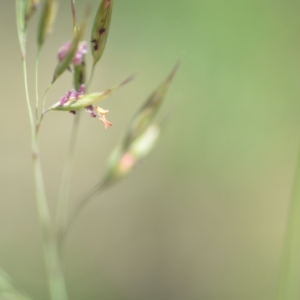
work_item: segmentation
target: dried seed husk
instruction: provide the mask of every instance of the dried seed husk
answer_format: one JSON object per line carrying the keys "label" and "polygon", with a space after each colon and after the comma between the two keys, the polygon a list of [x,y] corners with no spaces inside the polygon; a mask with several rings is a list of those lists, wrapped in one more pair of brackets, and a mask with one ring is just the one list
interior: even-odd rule
{"label": "dried seed husk", "polygon": [[76,91],[78,91],[81,85],[86,83],[86,64],[84,59],[83,57],[82,63],[77,65],[74,65],[73,78],[73,84]]}
{"label": "dried seed husk", "polygon": [[107,39],[109,31],[110,24],[112,11],[113,0],[102,0],[99,6],[97,13],[95,17],[91,34],[91,50],[93,57],[93,62],[94,66],[98,62],[102,55],[103,54]]}
{"label": "dried seed husk", "polygon": [[27,0],[25,15],[25,26],[27,27],[29,21],[38,8],[40,0]]}
{"label": "dried seed husk", "polygon": [[58,77],[66,70],[67,70],[72,62],[73,59],[77,50],[79,44],[83,37],[86,26],[86,21],[84,21],[78,30],[75,31],[74,35],[69,52],[67,54],[58,64],[54,72],[52,83],[53,84]]}
{"label": "dried seed husk", "polygon": [[38,31],[37,42],[40,49],[44,43],[47,36],[51,31],[56,15],[58,6],[58,2],[55,0],[45,0],[42,10],[39,26]]}
{"label": "dried seed husk", "polygon": [[123,148],[125,149],[140,135],[144,132],[151,123],[154,118],[158,112],[163,102],[164,97],[177,70],[179,66],[179,61],[173,69],[169,75],[158,87],[148,98],[138,110],[135,114],[130,124],[124,139]]}

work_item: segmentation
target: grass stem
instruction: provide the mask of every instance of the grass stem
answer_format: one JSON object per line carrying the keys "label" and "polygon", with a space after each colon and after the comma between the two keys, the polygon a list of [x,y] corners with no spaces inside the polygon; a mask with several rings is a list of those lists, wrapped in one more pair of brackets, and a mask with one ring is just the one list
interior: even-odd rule
{"label": "grass stem", "polygon": [[72,128],[70,142],[67,157],[64,166],[59,195],[58,202],[57,212],[56,217],[56,227],[58,236],[65,231],[66,222],[67,220],[68,202],[70,191],[72,176],[74,156],[75,154],[76,143],[78,135],[80,120],[80,112],[78,112],[74,119]]}
{"label": "grass stem", "polygon": [[288,222],[286,231],[285,242],[283,252],[278,289],[277,300],[298,300],[300,288],[299,289],[300,275],[300,152],[299,150],[298,159],[291,199],[289,211]]}
{"label": "grass stem", "polygon": [[38,114],[39,102],[38,85],[38,69],[39,61],[40,51],[40,47],[39,47],[36,55],[35,64],[35,88],[36,98],[35,113],[36,121],[38,121]]}

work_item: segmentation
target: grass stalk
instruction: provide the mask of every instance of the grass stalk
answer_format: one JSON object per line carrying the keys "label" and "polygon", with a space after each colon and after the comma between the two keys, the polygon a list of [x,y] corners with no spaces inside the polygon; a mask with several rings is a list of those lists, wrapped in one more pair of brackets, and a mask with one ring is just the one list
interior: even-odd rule
{"label": "grass stalk", "polygon": [[107,185],[105,181],[102,181],[94,186],[79,202],[72,213],[64,229],[64,231],[61,231],[59,238],[59,247],[61,248],[64,241],[67,235],[75,220],[82,210],[92,199],[95,195],[98,195],[103,193],[110,185],[108,183]]}
{"label": "grass stalk", "polygon": [[25,55],[22,59],[24,82],[26,101],[30,124],[31,132],[33,164],[35,183],[38,212],[40,223],[42,228],[44,249],[44,254],[50,292],[51,300],[68,300],[67,292],[60,262],[57,253],[57,245],[51,230],[51,221],[49,209],[47,202],[42,173],[39,151],[38,135],[39,131],[38,130],[39,126],[35,126],[34,118],[28,90],[26,60]]}
{"label": "grass stalk", "polygon": [[59,195],[58,201],[56,225],[58,237],[65,231],[66,224],[67,220],[68,202],[70,191],[72,176],[74,157],[75,153],[76,143],[78,135],[80,120],[80,111],[74,118],[73,126],[72,127],[69,147],[67,157],[64,166]]}
{"label": "grass stalk", "polygon": [[[64,236],[66,231],[67,222],[68,202],[70,192],[72,177],[73,166],[75,151],[79,128],[80,122],[80,116],[81,112],[79,110],[75,116],[71,132],[70,144],[69,145],[68,152],[64,167],[61,183],[60,191],[58,200],[58,204],[56,216],[56,226],[58,241],[58,248],[61,249],[60,244],[62,240],[62,236]],[[94,73],[95,67],[93,64],[89,78],[88,82],[86,85],[85,92],[87,92],[89,86],[92,80]]]}
{"label": "grass stalk", "polygon": [[38,87],[38,70],[39,60],[40,52],[41,48],[39,47],[36,55],[35,64],[35,88],[36,98],[35,113],[36,121],[38,121],[38,112],[39,104]]}
{"label": "grass stalk", "polygon": [[45,261],[48,278],[49,289],[50,291],[51,300],[68,300],[67,292],[62,267],[59,258],[57,250],[56,240],[54,235],[51,229],[51,220],[45,192],[44,183],[41,166],[40,157],[38,150],[38,140],[36,135],[34,146],[35,146],[33,157],[33,163],[35,179],[37,204],[39,217],[43,235],[43,240]]}
{"label": "grass stalk", "polygon": [[299,151],[298,158],[292,193],[287,226],[284,246],[282,258],[279,282],[277,300],[298,300],[300,288],[299,284],[300,280],[300,148]]}

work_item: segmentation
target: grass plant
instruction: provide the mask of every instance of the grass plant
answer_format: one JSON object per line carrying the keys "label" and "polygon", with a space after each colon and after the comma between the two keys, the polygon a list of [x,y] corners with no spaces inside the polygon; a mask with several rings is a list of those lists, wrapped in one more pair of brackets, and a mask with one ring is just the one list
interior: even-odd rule
{"label": "grass plant", "polygon": [[[51,300],[65,300],[69,299],[63,266],[62,243],[66,237],[71,225],[86,204],[95,196],[125,177],[145,158],[156,143],[160,130],[160,124],[154,118],[159,110],[171,82],[178,68],[178,63],[171,73],[141,106],[133,117],[124,138],[112,153],[108,162],[106,173],[102,179],[82,196],[78,206],[70,208],[69,201],[73,170],[74,156],[80,123],[84,110],[93,118],[98,119],[103,123],[105,130],[113,125],[107,118],[108,110],[95,106],[96,103],[108,97],[114,92],[132,80],[132,75],[116,86],[100,92],[89,93],[88,89],[93,78],[94,71],[103,54],[108,36],[113,8],[113,0],[100,0],[95,14],[89,43],[85,41],[87,25],[92,14],[90,5],[86,6],[82,21],[78,23],[75,0],[70,0],[70,10],[72,14],[73,30],[73,36],[58,51],[57,57],[58,59],[51,82],[41,98],[38,90],[39,76],[39,59],[41,52],[45,51],[47,38],[54,26],[59,4],[57,0],[16,0],[16,18],[23,69],[25,96],[31,132],[32,164],[35,182],[36,202],[40,225],[42,230],[44,254],[49,290],[49,296]],[[43,175],[43,170],[40,157],[40,131],[45,115],[49,113],[55,113],[59,111],[73,114],[74,118],[68,153],[65,161],[55,218],[50,213]],[[37,39],[37,47],[35,65],[31,67],[35,70],[35,96],[30,95],[27,77],[27,59],[27,37],[28,25],[33,15],[40,10],[40,21],[36,29]],[[46,102],[48,92],[64,72],[69,72],[73,88],[63,95],[59,101],[47,107]],[[14,288],[11,280],[7,274],[1,270],[0,275],[0,299],[31,299],[27,294]],[[88,77],[85,60],[90,47],[93,63]]]}

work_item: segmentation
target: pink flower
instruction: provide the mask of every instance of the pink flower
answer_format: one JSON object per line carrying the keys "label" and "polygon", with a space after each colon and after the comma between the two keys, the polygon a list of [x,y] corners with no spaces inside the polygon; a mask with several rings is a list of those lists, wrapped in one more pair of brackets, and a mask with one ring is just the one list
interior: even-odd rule
{"label": "pink flower", "polygon": [[[87,53],[87,43],[84,41],[83,41],[79,43],[78,47],[72,62],[74,65],[78,65],[82,63],[84,55]],[[70,50],[71,46],[71,42],[66,42],[64,45],[59,48],[57,57],[59,61],[62,61],[66,55],[67,55]]]}
{"label": "pink flower", "polygon": [[77,91],[73,89],[69,91],[63,96],[61,97],[60,101],[60,105],[63,105],[68,102],[71,98],[76,98],[74,99],[78,100],[79,96],[84,95],[85,87],[84,83],[83,85],[81,85],[78,91]]}

